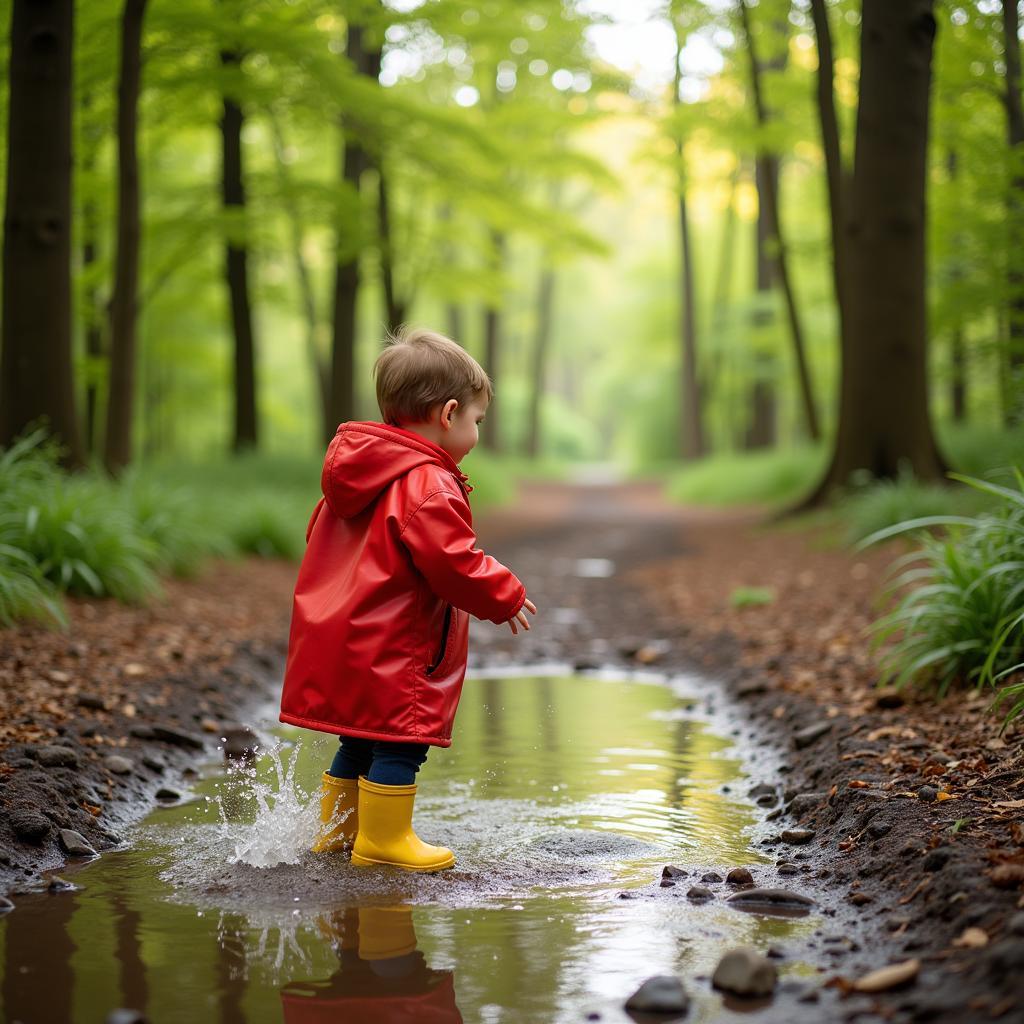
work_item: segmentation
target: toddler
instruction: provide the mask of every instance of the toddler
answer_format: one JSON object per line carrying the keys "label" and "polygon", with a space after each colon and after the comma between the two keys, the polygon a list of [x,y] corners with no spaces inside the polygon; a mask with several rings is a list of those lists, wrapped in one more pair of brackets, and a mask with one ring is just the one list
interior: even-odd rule
{"label": "toddler", "polygon": [[447,748],[466,670],[469,615],[529,630],[526,612],[537,613],[522,584],[509,569],[477,548],[468,497],[471,487],[457,466],[478,441],[478,429],[492,396],[491,382],[479,364],[455,342],[430,330],[402,328],[374,366],[378,402],[384,422],[343,422],[328,448],[321,479],[322,495],[307,526],[307,546],[296,584],[280,716],[283,722],[340,735],[338,754],[322,777],[321,828],[313,847],[316,852],[350,848],[353,865],[391,864],[410,870],[439,870],[456,863],[452,850],[422,842],[411,827],[417,775],[431,745]]}

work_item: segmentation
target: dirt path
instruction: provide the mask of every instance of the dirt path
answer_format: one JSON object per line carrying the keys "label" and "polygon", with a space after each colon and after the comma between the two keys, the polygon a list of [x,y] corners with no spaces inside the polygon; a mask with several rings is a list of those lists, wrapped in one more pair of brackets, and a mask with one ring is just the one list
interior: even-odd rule
{"label": "dirt path", "polygon": [[[875,612],[871,603],[891,551],[859,556],[821,546],[822,536],[762,526],[756,513],[707,512],[670,505],[652,482],[622,484],[592,475],[587,482],[526,484],[515,505],[478,517],[481,545],[518,572],[541,610],[534,629],[520,637],[486,623],[473,623],[471,665],[559,662],[579,669],[644,665],[668,672],[699,670],[742,703],[748,749],[775,746],[785,752],[784,778],[760,799],[769,825],[762,843],[836,914],[836,934],[820,929],[801,953],[840,989],[870,966],[913,958],[920,962],[919,981],[891,995],[855,996],[831,1008],[821,1021],[872,1014],[895,1020],[1024,1020],[1018,981],[1024,968],[1024,916],[1020,911],[1024,842],[1020,820],[1022,733],[995,740],[981,699],[878,705],[874,663],[860,632]],[[29,629],[0,632],[0,691],[7,708],[0,778],[5,815],[0,820],[0,873],[9,886],[63,860],[58,828],[78,829],[98,849],[117,840],[111,829],[141,812],[159,789],[187,769],[198,744],[212,745],[244,703],[239,693],[262,697],[278,680],[295,567],[250,563],[214,569],[196,582],[170,584],[170,603],[145,610],[84,602],[74,608],[72,640]],[[732,599],[738,587],[771,587],[771,603],[738,608]],[[793,828],[805,829],[798,847],[783,838]],[[672,897],[652,878],[651,898]]]}

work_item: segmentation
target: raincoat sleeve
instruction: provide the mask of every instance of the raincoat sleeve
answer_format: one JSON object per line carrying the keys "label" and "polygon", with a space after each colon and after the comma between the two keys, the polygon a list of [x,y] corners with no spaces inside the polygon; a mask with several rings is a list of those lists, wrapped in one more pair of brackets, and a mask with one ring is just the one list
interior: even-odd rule
{"label": "raincoat sleeve", "polygon": [[402,529],[401,539],[416,566],[436,594],[449,603],[479,618],[501,624],[514,617],[525,601],[525,587],[507,567],[475,547],[476,537],[471,525],[469,507],[461,496],[442,489],[429,495],[411,513]]}

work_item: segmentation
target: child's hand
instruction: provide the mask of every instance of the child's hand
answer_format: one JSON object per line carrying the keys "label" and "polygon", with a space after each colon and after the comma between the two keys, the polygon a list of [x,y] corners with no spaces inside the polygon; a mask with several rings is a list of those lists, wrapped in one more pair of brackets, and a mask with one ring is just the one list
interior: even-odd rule
{"label": "child's hand", "polygon": [[513,634],[518,634],[517,621],[527,632],[531,628],[526,616],[524,609],[535,615],[537,610],[535,604],[527,598],[524,602],[523,606],[512,619],[507,620]]}

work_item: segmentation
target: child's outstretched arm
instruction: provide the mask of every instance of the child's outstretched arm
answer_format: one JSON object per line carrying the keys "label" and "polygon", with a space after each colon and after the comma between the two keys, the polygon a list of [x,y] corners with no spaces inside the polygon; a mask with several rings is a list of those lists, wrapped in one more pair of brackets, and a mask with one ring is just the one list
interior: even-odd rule
{"label": "child's outstretched arm", "polygon": [[517,633],[516,621],[528,628],[524,607],[535,615],[536,607],[527,599],[524,585],[507,567],[475,547],[477,539],[471,525],[469,506],[461,496],[446,490],[438,490],[428,495],[409,515],[401,529],[400,537],[418,570],[425,576],[432,590],[445,600],[477,617],[500,624],[508,621],[513,631]]}

